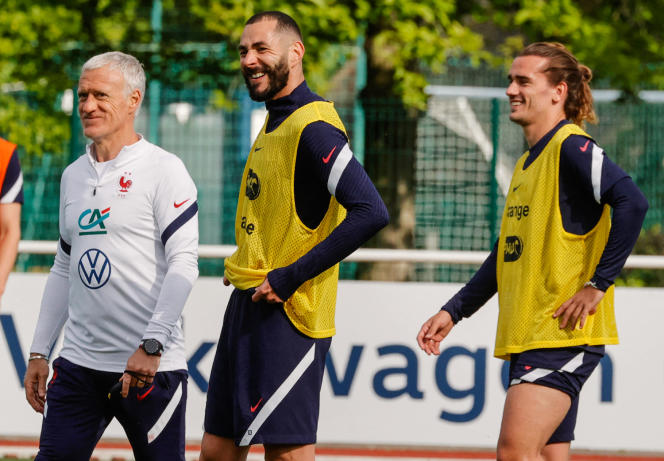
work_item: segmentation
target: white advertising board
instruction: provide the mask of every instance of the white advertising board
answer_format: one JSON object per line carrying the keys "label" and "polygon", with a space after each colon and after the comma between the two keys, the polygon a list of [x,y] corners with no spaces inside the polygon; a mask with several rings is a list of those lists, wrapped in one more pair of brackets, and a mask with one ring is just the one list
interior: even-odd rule
{"label": "white advertising board", "polygon": [[[428,356],[418,349],[415,338],[421,324],[458,290],[460,285],[446,284],[364,282],[340,282],[337,309],[337,333],[332,343],[322,390],[319,443],[492,448],[496,445],[505,393],[502,381],[503,361],[493,358],[497,305],[495,297],[471,319],[463,320],[444,342],[440,357]],[[607,347],[608,355],[586,384],[582,393],[574,447],[579,449],[608,450],[664,451],[660,414],[664,407],[664,357],[664,337],[659,330],[664,321],[664,289],[617,288],[616,307],[621,345]],[[42,418],[25,401],[21,379],[38,312],[46,274],[11,274],[1,305],[0,364],[3,376],[0,385],[0,436],[38,437]],[[224,311],[231,289],[223,286],[219,278],[199,278],[183,312],[190,375],[187,411],[187,438],[195,442],[201,439],[207,382]],[[106,432],[105,437],[124,437],[121,427],[114,422]]]}

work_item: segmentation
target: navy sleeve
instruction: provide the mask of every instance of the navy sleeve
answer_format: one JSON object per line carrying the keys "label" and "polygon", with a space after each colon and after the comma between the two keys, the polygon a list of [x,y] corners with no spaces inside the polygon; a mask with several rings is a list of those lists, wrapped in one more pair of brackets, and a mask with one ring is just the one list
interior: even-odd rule
{"label": "navy sleeve", "polygon": [[9,161],[0,193],[0,203],[24,203],[23,190],[23,179],[17,150],[15,149]]}
{"label": "navy sleeve", "polygon": [[609,238],[592,279],[600,289],[606,290],[619,274],[637,239],[648,207],[647,200],[626,172],[606,156],[603,150],[590,139],[583,136],[573,135],[564,142],[561,149],[560,170],[560,205],[564,228],[569,232],[579,235],[587,233],[597,224],[602,212],[603,205],[608,204],[613,210]]}
{"label": "navy sleeve", "polygon": [[592,280],[598,288],[604,291],[612,284],[621,271],[638,238],[648,207],[647,199],[634,183],[630,177],[626,177],[616,183],[602,195],[602,200],[611,206],[613,210],[611,222],[611,228],[608,240],[599,262]]}
{"label": "navy sleeve", "polygon": [[[288,299],[302,283],[320,274],[349,255],[379,230],[387,224],[389,218],[386,207],[376,189],[363,168],[352,154],[345,137],[341,138],[337,129],[326,123],[320,122],[306,128],[300,140],[299,148],[307,159],[301,161],[309,166],[307,177],[316,179],[318,187],[324,187],[347,211],[346,217],[332,232],[329,236],[292,264],[282,268],[275,269],[268,273],[268,280],[276,294],[283,300]],[[327,209],[329,198],[323,208],[321,218]],[[296,204],[301,197],[296,188]],[[299,151],[297,162],[301,162]],[[302,207],[297,207],[300,215]]]}
{"label": "navy sleeve", "polygon": [[463,318],[468,318],[487,302],[497,291],[497,279],[496,275],[498,239],[491,252],[480,268],[466,285],[449,300],[441,309],[447,311],[451,316],[454,323],[458,323]]}

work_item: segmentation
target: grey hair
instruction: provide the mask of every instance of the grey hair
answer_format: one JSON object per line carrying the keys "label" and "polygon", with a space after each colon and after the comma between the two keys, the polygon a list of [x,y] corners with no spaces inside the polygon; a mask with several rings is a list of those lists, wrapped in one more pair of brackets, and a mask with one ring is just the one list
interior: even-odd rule
{"label": "grey hair", "polygon": [[125,92],[127,96],[135,90],[139,90],[142,98],[139,102],[139,108],[145,96],[146,78],[142,64],[133,56],[117,51],[113,51],[94,56],[84,63],[81,70],[81,74],[86,71],[100,68],[108,65],[111,69],[118,70],[122,73],[125,81]]}

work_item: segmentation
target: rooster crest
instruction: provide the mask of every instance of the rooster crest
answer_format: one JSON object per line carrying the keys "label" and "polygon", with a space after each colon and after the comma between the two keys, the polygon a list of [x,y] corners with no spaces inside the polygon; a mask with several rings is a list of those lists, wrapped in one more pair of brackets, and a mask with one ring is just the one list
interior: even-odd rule
{"label": "rooster crest", "polygon": [[125,176],[122,176],[120,179],[119,183],[121,187],[120,193],[121,192],[122,192],[126,193],[131,186],[132,184],[132,180],[128,179],[129,180],[125,180]]}

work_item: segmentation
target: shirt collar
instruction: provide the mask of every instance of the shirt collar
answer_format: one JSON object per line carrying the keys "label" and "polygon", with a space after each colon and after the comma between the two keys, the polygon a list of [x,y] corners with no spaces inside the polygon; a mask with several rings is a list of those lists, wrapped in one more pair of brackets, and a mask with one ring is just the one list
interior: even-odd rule
{"label": "shirt collar", "polygon": [[[138,155],[143,149],[147,142],[142,134],[138,133],[139,140],[132,144],[123,146],[117,156],[113,159],[107,162],[100,162],[112,165],[130,159]],[[86,145],[86,154],[91,164],[95,165],[100,163],[96,159],[92,150],[93,143],[91,142]]]}

